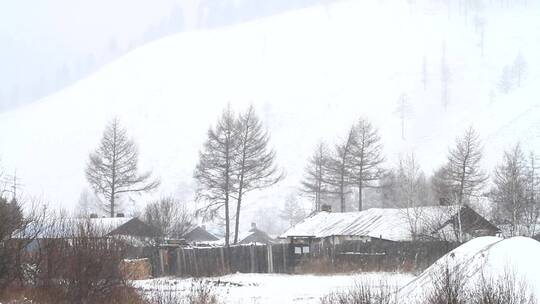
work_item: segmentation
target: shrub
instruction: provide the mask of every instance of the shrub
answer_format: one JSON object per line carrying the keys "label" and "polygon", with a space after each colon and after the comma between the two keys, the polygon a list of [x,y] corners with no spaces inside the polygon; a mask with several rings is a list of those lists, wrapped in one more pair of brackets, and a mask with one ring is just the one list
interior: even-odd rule
{"label": "shrub", "polygon": [[191,286],[188,293],[184,294],[177,290],[166,289],[158,288],[156,292],[150,294],[147,298],[147,304],[219,304],[220,302],[213,286],[206,281],[194,281]]}
{"label": "shrub", "polygon": [[429,304],[536,304],[537,301],[525,282],[517,280],[515,275],[511,272],[507,270],[499,277],[488,279],[484,276],[474,285],[467,284],[465,277],[458,267],[451,269],[447,266],[431,277],[433,285],[422,303]]}
{"label": "shrub", "polygon": [[395,297],[395,292],[386,282],[382,281],[376,286],[367,281],[356,282],[355,287],[331,293],[320,299],[321,304],[389,304],[394,303]]}
{"label": "shrub", "polygon": [[534,295],[530,290],[527,284],[523,281],[517,280],[515,275],[511,272],[505,271],[503,275],[496,279],[485,279],[483,276],[481,281],[477,285],[473,291],[473,300],[472,304],[536,304],[537,301]]}

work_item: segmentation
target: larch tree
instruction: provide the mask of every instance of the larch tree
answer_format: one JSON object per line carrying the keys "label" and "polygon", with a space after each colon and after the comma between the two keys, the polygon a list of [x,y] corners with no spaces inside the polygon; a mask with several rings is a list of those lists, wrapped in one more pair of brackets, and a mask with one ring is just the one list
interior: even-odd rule
{"label": "larch tree", "polygon": [[456,201],[456,197],[453,185],[448,175],[449,173],[448,166],[444,165],[439,168],[435,171],[430,179],[431,190],[439,204],[440,205],[451,205]]}
{"label": "larch tree", "polygon": [[[482,157],[482,146],[478,135],[471,126],[463,136],[456,140],[456,146],[450,150],[448,157],[447,171],[444,177],[447,183],[451,185],[455,194],[457,204],[461,206],[469,202],[470,198],[478,193],[483,187],[488,177],[486,173],[481,168],[480,164]],[[461,214],[458,214],[458,241],[462,240]]]}
{"label": "larch tree", "polygon": [[538,233],[537,228],[538,219],[540,218],[540,165],[535,154],[531,152],[528,157],[527,161],[526,170],[526,203],[524,215],[524,223],[528,230],[528,236],[533,236]]}
{"label": "larch tree", "polygon": [[403,92],[398,99],[396,105],[395,112],[399,117],[401,124],[401,134],[402,140],[405,140],[405,123],[408,117],[411,113],[412,112],[412,108],[410,104],[408,103],[407,99],[407,95]]}
{"label": "larch tree", "polygon": [[418,238],[422,232],[421,230],[422,224],[425,219],[424,209],[418,207],[422,206],[429,205],[429,201],[430,194],[426,179],[414,155],[412,154],[400,159],[397,177],[397,199],[401,202],[403,209],[401,209],[402,216],[405,218],[409,226],[409,230],[414,240]]}
{"label": "larch tree", "polygon": [[511,69],[509,66],[505,66],[503,69],[501,76],[498,83],[498,87],[501,92],[506,94],[510,92],[512,90],[513,86],[513,82]]}
{"label": "larch tree", "polygon": [[380,137],[375,127],[367,119],[360,119],[353,129],[353,135],[354,139],[350,150],[351,168],[351,184],[355,185],[358,191],[358,211],[363,210],[363,192],[365,188],[374,187],[374,182],[378,181],[382,178],[384,171],[381,166],[384,161],[383,150]]}
{"label": "larch tree", "polygon": [[114,118],[106,127],[99,146],[96,151],[90,154],[86,170],[86,177],[95,194],[103,199],[101,203],[101,207],[108,212],[109,216],[113,217],[120,207],[119,198],[123,195],[136,193],[140,194],[154,190],[159,186],[160,182],[156,179],[151,178],[151,171],[139,173],[138,166],[138,149],[134,141],[128,137],[126,129],[121,126],[118,118]]}
{"label": "larch tree", "polygon": [[524,57],[522,53],[520,51],[516,57],[512,66],[512,70],[514,77],[516,81],[516,85],[521,88],[527,69],[527,64]]}
{"label": "larch tree", "polygon": [[330,156],[328,149],[324,143],[320,142],[316,147],[315,151],[309,160],[305,170],[305,175],[303,181],[301,182],[302,186],[302,191],[312,197],[314,201],[314,211],[320,211],[324,198],[330,191],[328,183],[328,178]]}
{"label": "larch tree", "polygon": [[445,109],[447,108],[450,101],[450,90],[451,74],[450,67],[447,60],[446,51],[446,43],[444,42],[442,47],[441,62],[441,102]]}
{"label": "larch tree", "polygon": [[425,176],[420,167],[414,153],[400,159],[396,180],[397,196],[402,202],[401,206],[407,208],[421,206],[429,205],[429,191]]}
{"label": "larch tree", "polygon": [[521,220],[524,215],[527,200],[526,193],[527,181],[526,162],[525,157],[519,145],[517,145],[510,151],[505,151],[502,162],[495,170],[493,180],[495,186],[490,193],[493,201],[496,206],[496,217],[500,223],[509,224],[511,236],[515,236],[520,234]]}
{"label": "larch tree", "polygon": [[346,212],[346,198],[351,180],[352,169],[351,156],[352,149],[355,144],[355,127],[352,126],[343,142],[335,146],[335,152],[329,161],[329,184],[331,188],[330,192],[339,197],[340,205],[340,212]]}
{"label": "larch tree", "polygon": [[284,206],[280,213],[281,219],[287,222],[288,228],[293,226],[304,219],[306,215],[306,213],[304,209],[294,194],[289,194],[286,199]]}
{"label": "larch tree", "polygon": [[270,137],[268,131],[265,130],[260,120],[256,115],[254,107],[250,106],[246,112],[240,115],[237,120],[238,135],[237,146],[234,159],[234,164],[237,174],[236,178],[238,185],[236,193],[236,207],[235,224],[234,243],[238,243],[238,237],[242,200],[245,194],[251,191],[269,187],[279,182],[285,176],[278,169],[275,164],[276,154],[269,146]]}
{"label": "larch tree", "polygon": [[234,197],[238,190],[237,177],[237,171],[235,165],[235,159],[238,147],[238,128],[235,116],[229,105],[223,112],[215,127],[209,129],[206,140],[201,151],[199,153],[199,160],[194,173],[194,177],[197,183],[196,200],[205,204],[197,211],[207,217],[212,218],[218,215],[220,211],[224,210],[225,232],[225,246],[229,247],[230,239],[230,205]]}

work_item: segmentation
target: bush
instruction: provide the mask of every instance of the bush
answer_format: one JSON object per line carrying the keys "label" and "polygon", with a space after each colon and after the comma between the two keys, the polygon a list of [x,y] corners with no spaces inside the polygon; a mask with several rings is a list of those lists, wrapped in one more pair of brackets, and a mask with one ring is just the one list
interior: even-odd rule
{"label": "bush", "polygon": [[386,282],[382,281],[376,286],[367,281],[357,282],[353,288],[331,293],[320,299],[321,304],[336,304],[334,303],[343,304],[388,304],[395,303],[395,292]]}
{"label": "bush", "polygon": [[536,304],[537,301],[525,282],[517,280],[515,275],[507,269],[500,277],[487,279],[483,275],[478,283],[472,286],[468,285],[462,272],[457,268],[452,270],[447,266],[432,277],[433,284],[424,301],[425,304]]}
{"label": "bush", "polygon": [[492,279],[488,280],[484,278],[482,280],[473,291],[474,296],[473,297],[474,300],[472,304],[536,304],[537,301],[534,295],[530,290],[527,284],[523,281],[517,280],[514,274],[510,272],[505,272],[502,276],[495,280]]}
{"label": "bush", "polygon": [[218,304],[220,303],[213,286],[204,281],[194,281],[190,288],[189,293],[185,294],[180,293],[178,290],[166,290],[158,288],[158,291],[153,293],[147,297],[147,304]]}

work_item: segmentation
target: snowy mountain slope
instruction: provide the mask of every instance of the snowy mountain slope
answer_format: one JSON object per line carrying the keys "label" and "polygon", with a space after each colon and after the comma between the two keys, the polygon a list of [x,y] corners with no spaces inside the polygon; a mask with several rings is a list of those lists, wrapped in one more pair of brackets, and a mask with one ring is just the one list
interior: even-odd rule
{"label": "snowy mountain slope", "polygon": [[[247,209],[254,210],[258,203],[281,204],[282,198],[298,186],[306,160],[319,139],[335,142],[359,116],[368,117],[379,128],[384,142],[389,166],[393,165],[400,153],[414,152],[428,173],[443,162],[449,146],[466,127],[474,124],[485,140],[485,167],[490,169],[502,154],[502,150],[519,139],[527,149],[534,148],[540,152],[540,89],[537,85],[540,75],[540,41],[537,36],[540,25],[539,6],[503,8],[488,6],[474,15],[470,11],[467,18],[456,8],[448,10],[429,1],[416,1],[416,6],[409,6],[406,1],[357,1],[349,0],[297,11],[225,29],[185,33],[169,37],[135,50],[86,79],[33,105],[0,115],[0,157],[3,168],[10,173],[16,169],[26,194],[42,197],[55,204],[72,208],[86,184],[84,170],[88,155],[97,145],[106,122],[117,114],[139,144],[142,168],[152,168],[163,184],[158,194],[180,193],[188,200],[193,184],[192,173],[207,130],[227,103],[240,111],[252,102],[269,128],[280,165],[287,171],[287,177],[278,187],[250,195]],[[511,64],[521,50],[527,62],[527,74],[522,86],[503,95],[497,87],[504,66]],[[399,114],[395,113],[398,97],[406,93],[411,108],[406,120],[405,141],[401,137]],[[449,103],[447,107],[442,106],[440,73],[443,54],[450,70]],[[482,57],[474,18],[485,20],[485,51]],[[427,87],[422,84],[422,63],[426,57]]]}

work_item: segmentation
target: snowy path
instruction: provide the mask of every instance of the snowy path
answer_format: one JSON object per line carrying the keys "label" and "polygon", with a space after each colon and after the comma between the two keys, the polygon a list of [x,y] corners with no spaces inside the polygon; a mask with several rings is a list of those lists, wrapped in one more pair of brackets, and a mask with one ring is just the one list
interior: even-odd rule
{"label": "snowy path", "polygon": [[[320,298],[332,291],[354,286],[356,281],[367,280],[376,284],[383,282],[400,287],[414,279],[414,275],[408,274],[374,273],[361,273],[359,274],[335,275],[296,275],[274,274],[236,274],[219,277],[202,279],[211,282],[216,286],[216,293],[219,294],[224,303],[244,304],[253,303],[261,304],[272,303],[318,303]],[[187,292],[192,284],[194,279],[160,278],[148,280],[134,281],[133,285],[146,294],[162,291],[170,291]]]}

